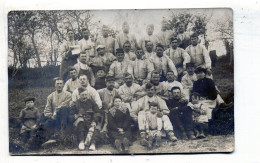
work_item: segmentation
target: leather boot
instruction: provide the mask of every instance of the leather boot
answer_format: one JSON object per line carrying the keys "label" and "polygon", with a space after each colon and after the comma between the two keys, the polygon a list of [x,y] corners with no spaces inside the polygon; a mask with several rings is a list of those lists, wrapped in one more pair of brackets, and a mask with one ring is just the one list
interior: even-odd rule
{"label": "leather boot", "polygon": [[145,132],[141,132],[140,135],[141,138],[140,143],[142,146],[147,146],[148,145],[148,141],[146,139],[146,133]]}

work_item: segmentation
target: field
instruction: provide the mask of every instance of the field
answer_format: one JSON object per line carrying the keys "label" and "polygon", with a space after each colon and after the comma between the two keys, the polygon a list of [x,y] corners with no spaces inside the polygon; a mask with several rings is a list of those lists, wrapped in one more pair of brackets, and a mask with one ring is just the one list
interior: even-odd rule
{"label": "field", "polygon": [[[234,150],[234,137],[233,133],[228,135],[210,135],[206,137],[208,138],[202,140],[184,141],[181,140],[173,144],[164,140],[161,147],[150,151],[148,151],[140,145],[138,140],[134,142],[130,149],[129,153],[188,153],[211,152],[230,152]],[[18,124],[16,124],[16,119],[19,115],[20,111],[24,106],[24,101],[23,101],[25,97],[32,96],[36,98],[35,105],[37,107],[43,112],[45,106],[47,97],[50,93],[54,91],[54,88],[49,85],[44,87],[43,81],[37,79],[37,83],[35,83],[35,80],[26,82],[30,83],[34,83],[34,85],[41,85],[41,87],[32,87],[26,83],[23,87],[13,87],[13,85],[9,85],[9,99],[8,97],[9,103],[9,143],[11,144],[17,140],[19,135],[19,131]],[[232,69],[228,65],[223,62],[218,62],[212,70],[215,83],[220,91],[220,95],[225,99],[234,93],[234,74]],[[93,152],[89,151],[79,151],[76,149],[62,149],[56,148],[45,150],[43,149],[39,151],[32,151],[28,153],[19,153],[22,154],[30,154],[35,155],[44,154],[48,155],[53,154],[113,154],[118,152],[110,145],[104,145],[97,149],[99,150]],[[23,83],[26,81],[22,80],[12,79],[15,81],[9,81],[9,84],[14,83]],[[10,147],[10,154],[18,154],[17,151],[11,151]]]}

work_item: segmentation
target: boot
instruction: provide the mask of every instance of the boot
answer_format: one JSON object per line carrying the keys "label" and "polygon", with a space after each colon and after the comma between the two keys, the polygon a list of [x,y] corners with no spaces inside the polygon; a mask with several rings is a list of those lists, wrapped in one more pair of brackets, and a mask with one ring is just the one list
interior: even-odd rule
{"label": "boot", "polygon": [[152,150],[153,146],[152,147],[153,142],[153,138],[151,137],[149,137],[148,140],[147,146],[147,150]]}
{"label": "boot", "polygon": [[79,150],[85,150],[85,146],[84,141],[81,141],[78,146]]}
{"label": "boot", "polygon": [[187,135],[185,131],[182,131],[182,139],[184,140],[188,140],[188,139]]}
{"label": "boot", "polygon": [[124,151],[122,149],[121,141],[118,139],[116,139],[115,142],[115,146],[118,151],[120,152]]}
{"label": "boot", "polygon": [[[188,135],[190,140],[195,140],[196,138],[193,131],[188,131]],[[198,132],[197,131],[197,133],[198,133]]]}
{"label": "boot", "polygon": [[173,131],[169,131],[168,133],[168,137],[170,141],[175,142],[177,141],[177,139],[174,134]]}
{"label": "boot", "polygon": [[140,143],[142,146],[147,146],[148,145],[148,141],[146,139],[146,133],[145,132],[141,132],[140,135],[141,138]]}
{"label": "boot", "polygon": [[198,137],[200,139],[206,138],[205,137],[205,135],[203,130],[202,130]]}
{"label": "boot", "polygon": [[123,140],[124,152],[128,152],[129,150],[129,140],[127,138],[123,138]]}
{"label": "boot", "polygon": [[156,136],[155,147],[159,148],[161,144],[161,137],[158,136],[157,138]]}

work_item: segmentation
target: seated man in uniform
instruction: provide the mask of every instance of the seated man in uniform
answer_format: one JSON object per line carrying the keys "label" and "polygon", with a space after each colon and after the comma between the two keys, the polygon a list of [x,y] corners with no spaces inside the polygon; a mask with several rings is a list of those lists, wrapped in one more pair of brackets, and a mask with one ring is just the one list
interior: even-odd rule
{"label": "seated man in uniform", "polygon": [[133,75],[134,81],[136,83],[140,85],[141,86],[149,81],[151,77],[151,73],[154,69],[153,65],[149,62],[149,60],[145,58],[144,60],[143,55],[143,50],[141,48],[137,48],[136,53],[136,60],[132,62],[131,66],[129,66],[128,72]]}
{"label": "seated man in uniform", "polygon": [[78,77],[79,76],[82,74],[86,75],[91,86],[93,87],[95,84],[95,79],[94,74],[91,67],[88,66],[87,61],[87,56],[85,52],[81,52],[79,56],[79,62],[76,64],[74,66],[78,73]]}
{"label": "seated man in uniform", "polygon": [[91,67],[92,67],[95,74],[96,74],[97,70],[96,71],[97,67],[103,67],[105,68],[105,72],[107,73],[109,69],[110,66],[115,59],[116,61],[116,57],[111,53],[105,51],[105,49],[106,49],[104,45],[99,45],[96,47],[97,53],[97,55],[95,57],[91,58],[90,59],[89,63]]}
{"label": "seated man in uniform", "polygon": [[180,136],[184,139],[195,139],[195,137],[193,131],[192,108],[191,110],[191,108],[187,106],[188,102],[184,95],[182,95],[180,87],[176,86],[174,86],[168,90],[168,93],[169,99],[165,101],[167,105],[170,110],[170,112],[169,117],[174,127],[175,133],[180,133]]}
{"label": "seated man in uniform", "polygon": [[133,61],[137,58],[136,57],[135,53],[130,51],[131,49],[131,43],[128,41],[126,41],[123,45],[124,52],[125,54],[125,58],[124,59],[129,62],[129,61]]}
{"label": "seated man in uniform", "polygon": [[76,69],[74,68],[76,67],[71,67],[69,71],[70,76],[71,78],[67,81],[66,82],[63,89],[65,91],[67,91],[71,93],[80,86],[78,78],[78,74]]}
{"label": "seated man in uniform", "polygon": [[125,55],[123,49],[116,49],[116,53],[117,61],[114,61],[110,67],[108,74],[108,75],[113,76],[114,76],[115,80],[116,80],[116,84],[115,87],[118,88],[120,88],[118,87],[124,84],[123,75],[123,74],[127,72],[129,67],[131,63],[127,61],[124,59]]}
{"label": "seated man in uniform", "polygon": [[165,56],[166,55],[169,56],[169,57],[173,62],[175,66],[180,64],[184,71],[186,68],[186,63],[189,63],[190,61],[190,57],[188,53],[183,49],[178,47],[178,46],[180,42],[180,41],[177,37],[173,36],[170,39],[171,47],[164,51]]}
{"label": "seated man in uniform", "polygon": [[166,81],[166,75],[169,69],[174,72],[174,75],[177,76],[178,74],[175,66],[171,59],[166,55],[163,54],[164,48],[161,44],[157,44],[156,49],[156,55],[153,55],[155,56],[149,58],[150,61],[153,65],[155,70],[157,70],[160,74],[160,81]]}
{"label": "seated man in uniform", "polygon": [[153,45],[157,45],[152,43],[154,42],[150,41],[145,41],[145,45],[146,51],[144,56],[146,59],[150,59],[149,58],[154,56],[155,54],[156,56],[155,50],[154,52],[155,48],[154,49],[155,46]]}
{"label": "seated man in uniform", "polygon": [[[47,97],[47,102],[46,106],[44,110],[45,123],[43,128],[46,133],[45,132],[45,137],[50,140],[43,144],[43,146],[48,144],[49,142],[51,143],[56,142],[57,137],[65,133],[63,133],[66,127],[68,126],[69,118],[70,111],[69,104],[71,100],[71,93],[67,92],[68,91],[63,91],[63,85],[64,87],[63,81],[61,78],[57,78],[55,82],[55,86],[56,90]],[[58,131],[62,130],[61,131],[61,132]]]}
{"label": "seated man in uniform", "polygon": [[125,72],[124,77],[125,84],[119,87],[118,92],[120,96],[121,97],[123,102],[127,105],[130,110],[131,108],[132,102],[137,100],[139,96],[139,98],[144,95],[141,91],[141,86],[139,84],[133,83],[133,78],[131,74]]}
{"label": "seated man in uniform", "polygon": [[173,127],[169,119],[168,115],[170,111],[169,110],[164,100],[159,97],[156,94],[155,96],[155,92],[154,88],[151,83],[148,83],[144,86],[146,86],[146,91],[147,95],[139,99],[132,107],[130,114],[133,120],[136,122],[138,121],[138,123],[141,139],[145,139],[145,119],[146,121],[145,114],[146,110],[149,110],[149,104],[152,102],[154,102],[158,104],[158,107],[160,111],[163,115],[162,116],[163,129],[166,133],[166,136],[172,141],[177,141],[177,139],[174,134],[173,131]]}

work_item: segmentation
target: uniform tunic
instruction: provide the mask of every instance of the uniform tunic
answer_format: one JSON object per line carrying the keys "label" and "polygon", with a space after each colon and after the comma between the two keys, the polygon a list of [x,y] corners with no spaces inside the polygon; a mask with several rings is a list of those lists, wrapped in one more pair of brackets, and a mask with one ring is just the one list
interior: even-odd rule
{"label": "uniform tunic", "polygon": [[173,61],[174,65],[182,65],[184,69],[186,67],[186,63],[189,63],[190,61],[190,57],[189,55],[184,49],[177,47],[177,49],[169,48],[165,51],[164,52],[165,56],[166,55]]}
{"label": "uniform tunic", "polygon": [[99,45],[104,45],[106,50],[106,52],[108,52],[114,54],[115,50],[115,39],[111,37],[101,37],[103,38],[99,38],[96,42],[96,47]]}
{"label": "uniform tunic", "polygon": [[80,84],[78,78],[77,78],[74,80],[71,79],[73,78],[70,79],[66,82],[64,86],[63,91],[67,91],[71,93],[76,89],[80,87]]}
{"label": "uniform tunic", "polygon": [[103,67],[105,68],[105,72],[108,72],[110,66],[113,62],[114,60],[115,62],[116,58],[112,53],[105,53],[103,56],[99,55],[94,56],[96,57],[91,58],[89,62],[92,66],[97,67]]}
{"label": "uniform tunic", "polygon": [[80,46],[81,51],[85,51],[87,55],[87,59],[88,61],[90,57],[94,57],[95,55],[95,43],[92,42],[91,39],[86,40],[84,37],[83,39],[81,39],[78,43]]}
{"label": "uniform tunic", "polygon": [[163,57],[159,57],[156,55],[154,56],[149,58],[149,60],[153,65],[155,70],[159,71],[161,75],[163,72],[166,75],[168,71],[168,67],[171,71],[173,71],[175,76],[179,75],[178,74],[175,66],[171,59],[166,55],[161,56]]}
{"label": "uniform tunic", "polygon": [[135,52],[136,48],[138,45],[136,38],[134,35],[130,34],[120,33],[122,34],[120,34],[116,37],[115,44],[115,49],[122,48],[123,48],[124,43],[127,41],[129,41],[131,45],[131,52]]}
{"label": "uniform tunic", "polygon": [[115,77],[116,80],[123,79],[123,74],[127,72],[129,65],[130,67],[130,62],[128,62],[124,60],[121,62],[115,61],[111,64],[108,74]]}
{"label": "uniform tunic", "polygon": [[91,86],[94,86],[95,84],[95,77],[93,72],[91,68],[92,67],[90,67],[86,64],[79,62],[78,63],[74,65],[74,67],[78,73],[79,76],[82,74],[86,75]]}
{"label": "uniform tunic", "polygon": [[151,77],[151,73],[154,69],[153,65],[152,65],[148,59],[136,59],[136,60],[132,62],[131,66],[129,66],[128,71],[134,78],[134,80],[138,81],[139,80],[143,81],[144,80],[149,80]]}
{"label": "uniform tunic", "polygon": [[127,62],[136,60],[136,54],[135,53],[130,51],[131,52],[126,53],[125,51],[124,53],[125,55],[124,60],[127,61]]}
{"label": "uniform tunic", "polygon": [[[88,98],[94,100],[98,106],[100,110],[102,107],[102,102],[98,93],[94,88],[89,85],[84,89],[86,89],[85,92],[86,90],[88,94]],[[72,96],[72,101],[76,103],[76,102],[80,97],[78,89],[77,89],[73,91]]]}
{"label": "uniform tunic", "polygon": [[[125,84],[119,87],[118,92],[118,93],[124,102],[130,102],[137,100],[134,97],[138,91],[141,91],[141,86],[135,83],[131,83],[133,84],[129,87]],[[130,98],[130,101],[129,100]]]}
{"label": "uniform tunic", "polygon": [[140,40],[139,47],[141,47],[145,53],[146,52],[147,52],[145,45],[146,40],[147,41],[151,41],[152,42],[154,46],[153,47],[153,52],[155,50],[156,46],[155,46],[159,41],[157,37],[158,36],[152,35],[147,35],[147,34],[142,38]]}
{"label": "uniform tunic", "polygon": [[173,33],[173,31],[167,30],[165,31],[160,31],[157,36],[158,40],[158,43],[160,43],[164,46],[164,50],[166,50],[169,46],[170,42],[169,39],[170,37]]}
{"label": "uniform tunic", "polygon": [[146,110],[149,110],[150,108],[149,104],[150,102],[154,102],[158,104],[158,109],[163,115],[162,117],[163,127],[165,131],[172,131],[173,129],[173,128],[168,116],[166,115],[170,112],[164,100],[157,96],[150,97],[146,96],[145,96],[137,100],[137,101],[132,107],[131,113],[130,113],[132,118],[135,120],[136,119],[138,119],[138,123],[139,129],[140,131],[145,130],[146,126]]}
{"label": "uniform tunic", "polygon": [[206,48],[204,48],[206,47],[200,44],[198,44],[195,46],[191,45],[189,46],[185,49],[188,54],[190,55],[191,59],[191,63],[194,63],[195,65],[195,67],[201,66],[205,66],[205,67],[210,69],[211,67],[211,60],[208,52]]}
{"label": "uniform tunic", "polygon": [[68,75],[68,71],[70,66],[72,66],[77,63],[77,61],[78,55],[72,55],[72,53],[71,52],[67,53],[68,52],[70,47],[73,46],[78,45],[78,42],[74,40],[72,41],[68,41],[64,42],[61,46],[61,53],[62,59],[60,69],[60,76],[63,80],[67,80],[66,79]]}
{"label": "uniform tunic", "polygon": [[59,107],[64,107],[68,108],[69,106],[69,104],[71,100],[71,93],[67,92],[68,91],[63,91],[60,93],[59,93],[56,91],[52,93],[47,97],[47,102],[44,112],[44,116],[47,117],[51,117],[58,106]]}

